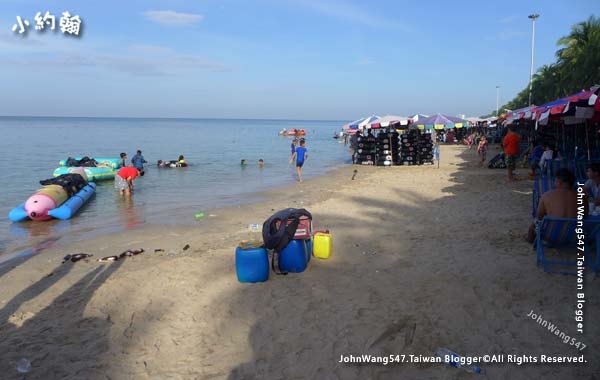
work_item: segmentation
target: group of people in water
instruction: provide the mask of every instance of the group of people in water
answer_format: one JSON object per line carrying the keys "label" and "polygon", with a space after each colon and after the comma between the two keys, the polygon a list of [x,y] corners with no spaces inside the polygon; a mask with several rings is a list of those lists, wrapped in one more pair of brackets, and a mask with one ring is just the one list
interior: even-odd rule
{"label": "group of people in water", "polygon": [[[115,175],[115,188],[119,190],[121,195],[125,195],[130,196],[134,188],[133,181],[139,176],[144,176],[144,166],[147,162],[143,156],[141,150],[137,150],[136,154],[131,160],[131,166],[127,166],[127,153],[120,153],[121,163],[121,167]],[[296,137],[291,144],[291,155],[289,160],[290,164],[295,161],[298,182],[302,182],[302,168],[308,157],[305,139]],[[180,155],[177,160],[157,160],[157,168],[167,168],[186,167],[188,165],[183,155]],[[263,168],[265,163],[262,158],[258,160],[258,167]],[[242,168],[246,167],[247,163],[246,159],[241,159],[240,164]]]}
{"label": "group of people in water", "polygon": [[176,160],[172,160],[168,161],[158,160],[157,163],[157,167],[160,168],[168,168],[183,167],[187,167],[188,165],[183,155],[180,155],[178,159]]}
{"label": "group of people in water", "polygon": [[[243,169],[247,167],[247,160],[245,159],[241,159],[240,165],[242,168]],[[262,158],[258,160],[258,166],[259,168],[263,168],[265,163],[263,159]]]}
{"label": "group of people in water", "polygon": [[[120,168],[115,175],[115,188],[120,191],[120,195],[125,195],[130,196],[134,188],[133,181],[139,176],[144,176],[145,172],[144,168],[144,164],[148,163],[142,154],[142,150],[138,150],[131,160],[131,165],[128,165],[127,160],[127,154],[124,152],[120,153]],[[158,160],[157,167],[161,168],[184,167],[188,165],[183,155],[180,155],[178,159],[168,161]]]}

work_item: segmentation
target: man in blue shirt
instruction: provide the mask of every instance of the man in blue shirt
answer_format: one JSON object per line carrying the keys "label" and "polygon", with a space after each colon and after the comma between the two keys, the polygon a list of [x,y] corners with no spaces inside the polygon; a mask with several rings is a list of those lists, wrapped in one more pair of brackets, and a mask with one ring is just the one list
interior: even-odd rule
{"label": "man in blue shirt", "polygon": [[134,155],[131,161],[133,166],[134,167],[139,170],[141,176],[145,175],[144,174],[144,166],[143,168],[144,163],[148,163],[147,162],[142,155],[142,151],[138,149],[136,155]]}
{"label": "man in blue shirt", "polygon": [[302,139],[300,141],[300,145],[295,151],[292,156],[290,160],[290,163],[292,163],[295,157],[296,161],[296,167],[298,178],[298,182],[302,182],[302,167],[305,161],[308,157],[307,150],[305,147],[305,141],[306,140]]}

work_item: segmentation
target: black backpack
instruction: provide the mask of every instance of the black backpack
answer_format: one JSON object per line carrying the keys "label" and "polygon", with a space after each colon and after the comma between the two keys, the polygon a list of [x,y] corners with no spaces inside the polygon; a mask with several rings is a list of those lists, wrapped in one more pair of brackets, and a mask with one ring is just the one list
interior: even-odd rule
{"label": "black backpack", "polygon": [[63,174],[53,178],[39,181],[42,186],[53,185],[58,185],[62,187],[67,193],[69,197],[73,196],[89,183],[81,175],[77,173],[69,173],[67,174]]}
{"label": "black backpack", "polygon": [[265,247],[266,248],[274,251],[272,263],[272,267],[275,272],[275,258],[288,244],[293,239],[301,217],[307,217],[312,221],[312,215],[307,210],[303,209],[288,208],[277,212],[267,219],[263,224],[262,234]]}

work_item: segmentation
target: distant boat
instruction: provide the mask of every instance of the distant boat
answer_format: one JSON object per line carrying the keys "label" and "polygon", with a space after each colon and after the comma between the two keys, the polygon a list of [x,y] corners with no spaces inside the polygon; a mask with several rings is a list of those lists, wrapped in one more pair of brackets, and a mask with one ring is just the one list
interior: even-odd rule
{"label": "distant boat", "polygon": [[279,135],[284,136],[301,136],[306,135],[306,133],[304,129],[292,129],[294,128],[290,129],[291,130],[284,129],[279,132]]}

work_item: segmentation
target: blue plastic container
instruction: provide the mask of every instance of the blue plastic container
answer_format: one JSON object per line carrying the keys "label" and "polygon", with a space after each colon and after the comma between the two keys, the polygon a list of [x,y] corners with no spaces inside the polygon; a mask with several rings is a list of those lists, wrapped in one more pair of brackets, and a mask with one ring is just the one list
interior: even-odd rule
{"label": "blue plastic container", "polygon": [[239,282],[245,283],[250,282],[250,283],[267,281],[269,276],[269,261],[267,252],[264,247],[243,247],[238,246],[236,249],[236,271]]}
{"label": "blue plastic container", "polygon": [[279,260],[279,265],[282,272],[288,272],[299,273],[305,270],[310,259],[310,254],[309,247],[310,243],[306,240],[295,239],[289,242],[287,246],[281,252]]}

